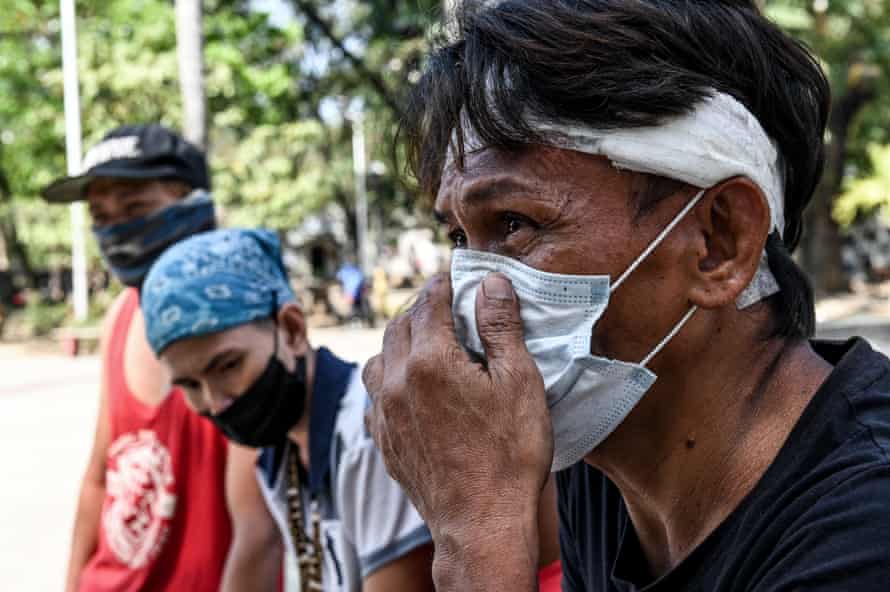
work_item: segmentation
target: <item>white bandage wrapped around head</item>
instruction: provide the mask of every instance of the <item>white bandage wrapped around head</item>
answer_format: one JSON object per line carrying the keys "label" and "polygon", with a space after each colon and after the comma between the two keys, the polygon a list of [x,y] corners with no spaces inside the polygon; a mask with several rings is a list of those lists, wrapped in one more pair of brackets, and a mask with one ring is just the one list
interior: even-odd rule
{"label": "white bandage wrapped around head", "polygon": [[[666,120],[659,126],[600,130],[573,123],[546,122],[533,116],[526,117],[532,127],[550,145],[608,158],[616,168],[675,179],[700,188],[708,188],[735,176],[746,176],[761,189],[770,210],[772,230],[784,233],[784,180],[778,151],[756,118],[732,96],[714,91],[687,115]],[[769,269],[765,251],[758,269],[749,285],[737,299],[737,308],[745,308],[779,291],[778,284]],[[464,147],[467,152],[482,148],[480,139],[463,118]]]}

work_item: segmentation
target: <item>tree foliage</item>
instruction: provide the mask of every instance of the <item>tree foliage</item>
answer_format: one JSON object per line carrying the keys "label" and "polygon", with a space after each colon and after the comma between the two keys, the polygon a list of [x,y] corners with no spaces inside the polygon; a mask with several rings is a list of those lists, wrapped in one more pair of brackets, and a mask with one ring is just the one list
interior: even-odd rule
{"label": "tree foliage", "polygon": [[884,224],[890,226],[890,145],[875,145],[870,146],[870,174],[864,177],[851,179],[842,195],[835,201],[833,213],[835,219],[843,228],[847,228],[859,219],[873,215],[878,215]]}
{"label": "tree foliage", "polygon": [[[215,194],[227,224],[268,226],[284,232],[332,203],[341,208],[352,223],[353,185],[349,108],[363,104],[369,157],[374,174],[369,194],[372,215],[383,229],[392,229],[412,208],[412,196],[399,183],[390,156],[401,96],[418,75],[430,31],[438,19],[439,0],[204,0],[205,76]],[[0,231],[7,243],[18,241],[37,267],[67,262],[69,246],[68,210],[46,206],[37,197],[40,188],[65,170],[58,2],[54,0],[5,0],[0,16]],[[835,280],[821,272],[837,263],[837,228],[830,219],[835,196],[858,180],[881,172],[878,160],[870,159],[869,146],[890,144],[890,103],[876,99],[890,90],[890,3],[886,0],[764,0],[766,14],[814,49],[830,75],[835,97],[825,178],[816,195],[804,239],[804,260],[826,286]],[[94,0],[78,2],[79,69],[85,146],[97,141],[107,129],[126,122],[160,121],[179,128],[182,115],[177,75],[173,3],[169,0]]]}
{"label": "tree foliage", "polygon": [[766,13],[787,30],[812,47],[827,72],[832,86],[833,102],[828,129],[825,172],[806,215],[801,257],[817,288],[832,290],[843,288],[846,282],[841,269],[841,240],[838,226],[832,217],[834,202],[846,183],[869,174],[872,166],[868,153],[870,144],[890,142],[890,104],[877,99],[890,91],[890,4],[884,0],[767,0]]}
{"label": "tree foliage", "polygon": [[[332,41],[299,13],[281,18],[283,4],[278,6],[278,18],[256,10],[247,0],[206,0],[204,22],[207,96],[210,119],[210,150],[215,194],[227,223],[290,229],[331,201],[351,209],[353,187],[349,122],[341,114],[350,98],[363,97],[369,111],[371,158],[381,160],[394,116],[390,102],[398,94],[397,83],[376,89],[355,67],[356,60],[377,72],[377,61],[391,61],[397,50],[379,48],[382,42],[374,41],[367,11],[356,5],[335,14],[323,6],[316,8],[320,19],[337,36],[351,50],[352,62],[333,47]],[[12,6],[0,14],[0,168],[9,180],[10,194],[0,215],[14,222],[33,262],[41,266],[66,262],[69,248],[68,210],[46,206],[37,198],[40,188],[65,171],[63,97],[57,1],[11,0]],[[159,121],[178,128],[182,113],[178,89],[173,7],[167,0],[100,0],[78,3],[78,51],[84,146],[97,141],[109,129],[122,123]],[[382,201],[391,204],[396,192],[386,192]],[[416,22],[415,31],[422,35],[423,27]]]}

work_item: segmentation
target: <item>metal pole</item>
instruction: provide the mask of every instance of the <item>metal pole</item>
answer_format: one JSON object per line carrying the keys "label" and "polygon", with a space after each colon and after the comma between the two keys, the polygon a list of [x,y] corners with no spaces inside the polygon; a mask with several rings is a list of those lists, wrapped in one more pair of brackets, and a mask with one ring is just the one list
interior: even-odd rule
{"label": "metal pole", "polygon": [[206,151],[208,138],[206,103],[203,74],[202,0],[175,0],[175,7],[177,50],[181,92],[183,107],[183,130],[185,138]]}
{"label": "metal pole", "polygon": [[[82,135],[81,130],[77,61],[75,11],[74,0],[60,0],[60,6],[64,95],[64,104],[66,135],[66,151],[67,169],[69,176],[81,174]],[[84,206],[82,202],[76,202],[70,205],[70,212],[72,235],[72,281],[75,318],[80,321],[85,320],[88,315],[88,302]]]}
{"label": "metal pole", "polygon": [[364,273],[368,273],[370,266],[368,259],[367,239],[368,229],[368,211],[366,186],[367,166],[363,125],[364,121],[363,106],[359,103],[351,117],[353,132],[353,152],[355,185],[357,238],[357,248],[358,264]]}

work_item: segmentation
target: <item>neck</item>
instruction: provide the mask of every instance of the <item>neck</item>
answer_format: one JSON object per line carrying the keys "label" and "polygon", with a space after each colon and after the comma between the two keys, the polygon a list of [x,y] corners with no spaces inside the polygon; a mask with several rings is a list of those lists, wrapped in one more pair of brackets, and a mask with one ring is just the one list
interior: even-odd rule
{"label": "neck", "polygon": [[304,411],[300,419],[288,433],[288,439],[298,446],[302,465],[308,470],[310,466],[309,437],[309,430],[312,406],[315,373],[316,369],[316,352],[311,348],[307,348],[306,357],[306,398]]}
{"label": "neck", "polygon": [[619,489],[654,576],[659,576],[673,568],[725,520],[761,478],[778,453],[805,408],[831,369],[804,341],[793,343],[779,339],[759,341],[755,331],[745,341],[725,334],[702,341],[708,345],[695,354],[687,350],[674,361],[665,349],[659,381],[615,432],[586,458],[588,463],[604,472]]}

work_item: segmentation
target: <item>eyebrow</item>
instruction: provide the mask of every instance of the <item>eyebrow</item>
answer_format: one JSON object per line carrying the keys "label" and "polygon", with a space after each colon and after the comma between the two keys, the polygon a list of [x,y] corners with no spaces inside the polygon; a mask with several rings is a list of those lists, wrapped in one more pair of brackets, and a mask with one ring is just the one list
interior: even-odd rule
{"label": "eyebrow", "polygon": [[[468,203],[473,204],[490,200],[509,193],[518,192],[528,192],[531,188],[530,184],[505,176],[493,176],[469,184],[469,189],[464,192],[463,199]],[[451,212],[434,209],[433,216],[438,223],[444,225],[451,223]]]}
{"label": "eyebrow", "polygon": [[527,191],[531,188],[527,183],[505,176],[497,176],[470,183],[468,188],[464,195],[465,200],[470,203],[485,201],[514,192]]}
{"label": "eyebrow", "polygon": [[202,374],[206,374],[212,371],[221,363],[223,359],[232,354],[241,353],[239,349],[232,347],[219,352],[212,357],[202,370]]}
{"label": "eyebrow", "polygon": [[[240,350],[233,347],[231,347],[215,354],[208,362],[201,371],[201,374],[206,374],[212,371],[228,356],[235,353],[240,353]],[[173,384],[180,386],[182,382],[192,380],[191,376],[175,376],[172,380]]]}

